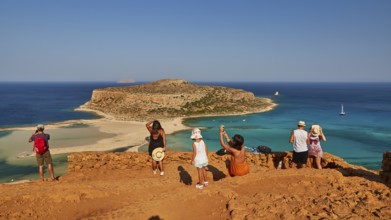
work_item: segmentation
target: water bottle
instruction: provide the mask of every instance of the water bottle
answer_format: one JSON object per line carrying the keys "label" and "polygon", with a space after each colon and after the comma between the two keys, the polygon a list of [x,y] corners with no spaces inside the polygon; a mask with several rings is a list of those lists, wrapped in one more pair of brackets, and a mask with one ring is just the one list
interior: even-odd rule
{"label": "water bottle", "polygon": [[282,167],[282,160],[280,160],[278,164],[277,170],[278,169],[279,171]]}

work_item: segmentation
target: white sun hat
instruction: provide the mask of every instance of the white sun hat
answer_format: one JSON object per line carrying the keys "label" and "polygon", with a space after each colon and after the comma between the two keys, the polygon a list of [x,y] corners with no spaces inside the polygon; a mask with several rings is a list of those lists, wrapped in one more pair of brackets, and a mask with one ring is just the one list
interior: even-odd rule
{"label": "white sun hat", "polygon": [[192,130],[192,134],[190,138],[192,139],[196,139],[203,138],[201,134],[201,132],[199,128],[195,128]]}

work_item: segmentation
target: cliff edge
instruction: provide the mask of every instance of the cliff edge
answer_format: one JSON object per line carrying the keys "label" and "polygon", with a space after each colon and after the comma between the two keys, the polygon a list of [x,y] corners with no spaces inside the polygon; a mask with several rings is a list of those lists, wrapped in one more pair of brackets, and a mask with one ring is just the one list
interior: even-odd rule
{"label": "cliff edge", "polygon": [[[267,155],[246,154],[250,169],[250,174],[240,177],[231,177],[227,174],[226,161],[230,155],[219,156],[214,153],[209,153],[209,163],[207,170],[209,185],[202,190],[198,190],[195,186],[198,181],[196,168],[190,163],[192,156],[190,152],[178,152],[168,151],[164,160],[165,176],[153,175],[151,168],[151,157],[146,153],[134,153],[130,152],[112,153],[94,152],[74,153],[68,155],[69,173],[60,177],[57,182],[40,181],[11,185],[0,184],[0,219],[174,219],[209,219],[213,220],[276,219],[391,219],[391,190],[379,176],[378,172],[348,164],[341,158],[325,153],[323,164],[325,169],[319,170],[310,168],[292,169],[286,166],[292,156],[290,152],[278,152]],[[283,165],[281,171],[275,167],[282,159]]]}
{"label": "cliff edge", "polygon": [[121,120],[144,120],[147,118],[165,118],[182,117],[222,115],[230,115],[260,112],[271,110],[275,105],[270,98],[265,98],[255,97],[253,93],[242,90],[218,86],[195,85],[184,80],[176,79],[163,79],[151,83],[124,87],[113,87],[93,90],[91,100],[78,108],[77,110],[86,111],[93,111],[106,117]]}

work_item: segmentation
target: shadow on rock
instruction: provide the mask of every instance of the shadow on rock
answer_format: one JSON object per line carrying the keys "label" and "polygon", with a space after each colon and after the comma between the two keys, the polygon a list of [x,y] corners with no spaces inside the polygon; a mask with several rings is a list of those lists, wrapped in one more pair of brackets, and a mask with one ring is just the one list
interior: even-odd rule
{"label": "shadow on rock", "polygon": [[334,169],[339,171],[342,175],[347,177],[351,176],[355,176],[364,178],[370,181],[373,181],[381,183],[386,185],[379,175],[379,174],[374,171],[365,170],[365,169],[356,168],[348,167],[344,167],[334,163],[328,163],[324,168]]}
{"label": "shadow on rock", "polygon": [[223,172],[219,170],[215,167],[211,165],[208,165],[207,167],[207,171],[211,172],[213,176],[213,180],[216,181],[220,180],[226,177],[226,174]]}
{"label": "shadow on rock", "polygon": [[178,167],[180,182],[185,184],[186,185],[192,185],[192,178],[188,172],[181,166],[178,166]]}

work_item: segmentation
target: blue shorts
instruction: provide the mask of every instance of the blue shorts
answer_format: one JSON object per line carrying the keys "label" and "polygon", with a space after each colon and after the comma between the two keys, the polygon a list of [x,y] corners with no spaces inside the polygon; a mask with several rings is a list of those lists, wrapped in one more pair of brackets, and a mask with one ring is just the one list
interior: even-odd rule
{"label": "blue shorts", "polygon": [[196,164],[194,165],[198,168],[202,168],[208,166],[208,162],[204,162],[206,163]]}

